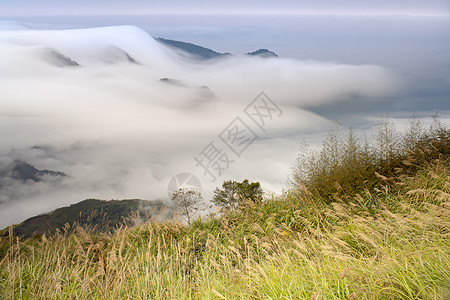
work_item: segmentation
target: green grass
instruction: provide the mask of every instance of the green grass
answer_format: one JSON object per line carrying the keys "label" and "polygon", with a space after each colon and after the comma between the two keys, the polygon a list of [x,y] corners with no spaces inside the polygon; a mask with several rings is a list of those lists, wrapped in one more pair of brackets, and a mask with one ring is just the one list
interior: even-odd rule
{"label": "green grass", "polygon": [[195,221],[189,226],[175,222],[150,222],[138,227],[120,229],[111,234],[89,233],[80,228],[76,232],[35,239],[21,240],[11,235],[0,240],[0,289],[6,299],[300,299],[448,299],[450,282],[450,162],[444,148],[425,153],[423,149],[434,143],[430,140],[408,156],[402,169],[390,174],[370,175],[369,179],[375,181],[349,194],[338,190],[324,196],[302,184],[282,196],[267,200],[260,204],[252,204],[222,215]]}

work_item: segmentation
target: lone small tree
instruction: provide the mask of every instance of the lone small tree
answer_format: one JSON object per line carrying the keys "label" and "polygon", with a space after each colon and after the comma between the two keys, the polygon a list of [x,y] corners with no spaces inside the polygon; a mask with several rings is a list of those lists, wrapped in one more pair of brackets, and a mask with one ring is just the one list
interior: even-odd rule
{"label": "lone small tree", "polygon": [[190,224],[193,218],[198,215],[199,211],[203,210],[204,206],[203,199],[200,192],[188,189],[184,189],[180,188],[180,189],[172,194],[172,200],[177,209],[179,209],[182,215],[186,217],[187,223]]}
{"label": "lone small tree", "polygon": [[259,182],[254,182],[250,183],[246,178],[243,182],[231,181],[232,180],[226,181],[222,184],[222,189],[216,188],[212,202],[219,206],[225,210],[232,210],[244,205],[247,200],[253,203],[258,203],[262,201],[263,196],[263,192]]}

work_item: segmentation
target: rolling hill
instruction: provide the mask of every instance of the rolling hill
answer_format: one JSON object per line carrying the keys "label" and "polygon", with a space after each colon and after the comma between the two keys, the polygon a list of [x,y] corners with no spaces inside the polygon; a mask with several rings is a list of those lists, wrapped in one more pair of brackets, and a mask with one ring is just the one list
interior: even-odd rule
{"label": "rolling hill", "polygon": [[26,220],[20,224],[14,226],[13,231],[15,235],[27,238],[37,235],[47,234],[51,235],[57,231],[69,230],[77,225],[95,232],[108,232],[123,225],[129,226],[136,224],[141,224],[153,218],[162,219],[170,218],[173,214],[172,209],[160,201],[149,201],[137,199],[104,201],[95,199],[88,199],[66,207],[59,208],[51,212],[33,217]]}

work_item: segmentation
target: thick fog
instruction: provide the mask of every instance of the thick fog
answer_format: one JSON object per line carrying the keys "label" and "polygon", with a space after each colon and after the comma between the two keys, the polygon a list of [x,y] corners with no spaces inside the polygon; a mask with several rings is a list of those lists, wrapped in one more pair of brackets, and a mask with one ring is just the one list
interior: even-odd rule
{"label": "thick fog", "polygon": [[[338,121],[325,112],[327,107],[338,107],[353,101],[373,105],[404,93],[409,83],[398,71],[371,64],[347,64],[322,61],[275,58],[268,59],[239,55],[214,60],[202,61],[182,55],[159,43],[147,32],[135,26],[119,26],[79,29],[49,30],[30,29],[19,23],[3,22],[0,28],[0,228],[35,215],[88,198],[111,199],[168,199],[167,186],[172,177],[185,171],[194,174],[201,180],[206,200],[211,197],[211,191],[225,179],[258,180],[267,191],[280,192],[296,156],[302,138],[314,138]],[[212,141],[228,154],[230,165],[214,181],[194,160]],[[237,116],[250,129],[256,139],[237,156],[220,138]],[[263,91],[279,110],[266,123],[264,128],[258,126],[243,110]],[[67,176],[44,176],[40,182],[19,180],[11,175],[14,162],[20,160],[40,169],[64,172]]]}

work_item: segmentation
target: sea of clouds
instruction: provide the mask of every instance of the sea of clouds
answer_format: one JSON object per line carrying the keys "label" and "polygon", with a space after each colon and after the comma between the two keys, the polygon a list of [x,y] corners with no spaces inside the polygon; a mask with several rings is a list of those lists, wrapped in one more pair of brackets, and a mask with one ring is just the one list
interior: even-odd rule
{"label": "sea of clouds", "polygon": [[[0,23],[0,169],[0,182],[0,228],[35,215],[88,198],[111,199],[124,199],[131,198],[168,200],[167,185],[173,176],[182,172],[192,173],[201,180],[206,201],[211,198],[211,191],[227,179],[245,180],[259,180],[264,188],[273,192],[281,192],[297,154],[301,139],[325,131],[336,122],[304,108],[328,105],[339,105],[339,101],[351,98],[369,101],[394,94],[403,88],[403,82],[397,76],[385,68],[374,65],[354,65],[280,58],[266,59],[241,55],[206,61],[187,57],[161,44],[145,31],[133,26],[118,26],[83,29],[51,30],[34,30],[17,23]],[[239,157],[220,144],[234,162],[214,182],[193,159],[212,141],[219,141],[218,136],[236,117],[240,117],[259,136]],[[248,119],[242,110],[263,91],[281,109],[282,115],[271,120],[263,131]],[[15,180],[7,172],[15,160],[24,161],[38,168],[65,172],[67,177],[57,179],[47,178],[40,182]],[[169,82],[160,79],[170,78]]]}

